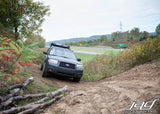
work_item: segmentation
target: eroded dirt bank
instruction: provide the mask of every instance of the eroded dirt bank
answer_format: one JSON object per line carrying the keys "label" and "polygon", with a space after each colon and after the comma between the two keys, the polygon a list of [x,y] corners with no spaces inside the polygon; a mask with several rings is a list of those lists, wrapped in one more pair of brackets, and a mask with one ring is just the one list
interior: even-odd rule
{"label": "eroded dirt bank", "polygon": [[[71,98],[68,98],[60,103],[51,106],[44,112],[47,114],[101,114],[120,114],[131,105],[134,100],[141,101],[153,100],[156,98],[160,98],[160,62],[151,62],[153,63],[148,63],[143,65],[137,66],[128,71],[116,76],[99,81],[95,82],[85,82],[81,81],[80,83],[76,83],[70,80],[64,79],[66,80],[53,78],[52,77],[46,78],[42,78],[43,83],[50,84],[51,84],[57,87],[62,87],[68,84],[69,90],[67,97],[78,93],[84,93],[82,94],[84,95]],[[37,69],[35,73],[41,73]]]}

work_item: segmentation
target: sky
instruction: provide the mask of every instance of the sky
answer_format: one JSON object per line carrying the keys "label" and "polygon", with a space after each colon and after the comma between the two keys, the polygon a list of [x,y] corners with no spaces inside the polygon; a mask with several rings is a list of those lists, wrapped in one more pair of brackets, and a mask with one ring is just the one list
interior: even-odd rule
{"label": "sky", "polygon": [[42,26],[43,31],[41,35],[47,40],[45,41],[51,41],[65,39],[81,37],[88,37],[93,35],[97,35],[110,34],[113,32],[120,31],[120,21],[122,24],[122,31],[125,31],[130,30],[135,27],[139,27],[141,32],[142,31],[154,32],[157,25],[160,24],[160,0],[35,0],[44,2],[45,5],[49,5],[51,14],[47,17]]}

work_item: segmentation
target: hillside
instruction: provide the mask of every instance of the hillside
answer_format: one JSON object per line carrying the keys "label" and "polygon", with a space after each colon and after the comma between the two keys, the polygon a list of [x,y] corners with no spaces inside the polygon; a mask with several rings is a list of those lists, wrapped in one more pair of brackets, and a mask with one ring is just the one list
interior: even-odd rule
{"label": "hillside", "polygon": [[[160,62],[154,61],[155,62],[148,63],[141,65],[135,67],[130,70],[118,75],[113,77],[107,78],[103,80],[95,82],[85,82],[81,81],[79,84],[75,83],[68,79],[58,78],[60,79],[52,78],[54,77],[46,78],[43,83],[50,83],[58,87],[63,87],[64,85],[68,85],[69,87],[69,92],[64,101],[60,103],[53,105],[48,109],[44,112],[47,114],[53,113],[60,114],[87,114],[91,113],[96,114],[120,114],[124,113],[125,109],[129,108],[133,102],[134,100],[141,101],[151,101],[157,98],[159,98],[160,92],[159,88],[160,86]],[[81,94],[80,93],[84,94],[81,96],[74,97],[70,98],[70,96],[77,94]],[[41,78],[38,74],[39,78]]]}
{"label": "hillside", "polygon": [[[81,40],[84,41],[95,40],[93,39],[98,39],[103,35],[93,35],[95,36],[85,37],[71,38],[69,39],[59,40],[46,42],[46,46],[50,46],[50,45],[52,42],[57,43],[58,43],[62,44],[66,42],[66,43],[69,42],[75,42],[73,41],[78,42]],[[111,38],[111,34],[106,34],[107,38],[110,39]]]}
{"label": "hillside", "polygon": [[[73,42],[86,41],[98,39],[101,39],[99,38],[103,35],[92,35],[94,36],[86,37],[82,37],[74,38],[59,40],[55,40],[46,42],[45,46],[46,44],[46,46],[50,46],[50,45],[52,42],[60,44],[68,43],[69,42]],[[156,36],[156,33],[154,32],[149,33],[150,36]],[[106,35],[108,39],[111,39],[111,34],[106,34],[105,37]]]}

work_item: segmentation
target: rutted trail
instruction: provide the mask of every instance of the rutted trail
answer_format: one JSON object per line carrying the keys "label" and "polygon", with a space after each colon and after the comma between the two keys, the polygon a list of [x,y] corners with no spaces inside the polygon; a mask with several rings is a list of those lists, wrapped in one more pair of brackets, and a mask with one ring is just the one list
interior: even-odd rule
{"label": "rutted trail", "polygon": [[[139,101],[142,101],[153,100],[156,98],[160,98],[160,63],[155,62],[149,63],[143,65],[137,66],[128,71],[116,76],[99,81],[95,82],[85,82],[81,81],[80,83],[76,83],[70,80],[65,80],[53,78],[42,78],[42,81],[47,84],[48,83],[58,87],[62,87],[67,84],[69,88],[69,92],[67,96],[69,96],[73,95],[77,93],[83,93],[83,96],[78,96],[73,98],[69,98],[62,102],[58,104],[53,105],[44,112],[47,114],[58,114],[56,113],[63,114],[119,114],[124,112],[124,110],[128,108],[135,99]],[[36,66],[37,69],[35,73],[40,73],[40,72]]]}

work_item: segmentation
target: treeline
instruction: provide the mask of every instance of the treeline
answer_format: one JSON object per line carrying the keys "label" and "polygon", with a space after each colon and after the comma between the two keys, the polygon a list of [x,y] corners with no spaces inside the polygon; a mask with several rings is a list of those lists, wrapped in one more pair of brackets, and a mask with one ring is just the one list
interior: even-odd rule
{"label": "treeline", "polygon": [[141,41],[146,40],[149,36],[149,32],[145,31],[140,32],[140,29],[138,28],[133,28],[132,30],[123,32],[113,32],[111,35],[112,41],[122,41],[120,40],[129,41]]}
{"label": "treeline", "polygon": [[142,41],[147,40],[145,39],[152,37],[150,38],[155,38],[155,37],[160,35],[160,24],[156,27],[155,32],[157,34],[150,34],[149,32],[145,31],[140,31],[140,29],[136,27],[129,31],[121,32],[120,31],[114,32],[111,34],[111,38],[110,39],[106,37],[108,36],[103,35],[99,38],[101,39],[98,39],[86,41],[72,42],[66,43],[67,45],[76,46],[89,46],[100,45],[104,45],[108,43],[113,43],[118,42],[116,43],[126,41],[126,42],[129,41]]}
{"label": "treeline", "polygon": [[43,37],[40,34],[42,30],[40,28],[45,19],[44,20],[45,15],[49,15],[49,7],[44,5],[42,2],[36,2],[32,0],[0,0],[0,35],[4,37],[8,37],[13,40],[16,40],[14,41],[21,39],[19,40],[25,41],[25,44],[28,45],[28,43],[33,43],[36,41],[40,41],[41,45],[40,47],[42,46],[42,42],[44,47],[45,43],[45,41]]}

